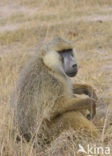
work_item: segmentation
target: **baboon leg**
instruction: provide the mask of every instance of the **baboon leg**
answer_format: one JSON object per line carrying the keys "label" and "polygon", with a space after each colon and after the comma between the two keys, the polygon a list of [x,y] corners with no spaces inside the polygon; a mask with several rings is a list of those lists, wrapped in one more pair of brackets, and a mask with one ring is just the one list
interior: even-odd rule
{"label": "baboon leg", "polygon": [[85,132],[89,133],[91,135],[96,137],[98,135],[98,131],[94,124],[90,121],[85,118],[80,112],[70,111],[72,112],[67,112],[61,115],[55,119],[53,120],[52,121],[49,128],[51,130],[49,131],[51,135],[52,134],[58,135],[65,130],[67,130],[71,128],[75,130],[81,130],[81,129],[85,130]]}
{"label": "baboon leg", "polygon": [[95,92],[94,87],[93,89],[90,85],[82,84],[73,84],[73,90],[74,94],[85,94],[94,99],[97,100],[97,96]]}

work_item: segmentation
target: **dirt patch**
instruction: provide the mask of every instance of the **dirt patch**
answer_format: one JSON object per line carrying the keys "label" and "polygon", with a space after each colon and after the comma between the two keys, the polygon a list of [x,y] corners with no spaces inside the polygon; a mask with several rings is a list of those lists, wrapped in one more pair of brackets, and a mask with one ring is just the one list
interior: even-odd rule
{"label": "dirt patch", "polygon": [[100,15],[93,15],[95,16],[90,16],[82,17],[82,20],[87,21],[104,21],[104,22],[108,21],[112,21],[112,15],[102,15],[104,16]]}
{"label": "dirt patch", "polygon": [[11,25],[0,26],[0,33],[6,31],[14,31],[18,29],[19,28],[19,24],[9,24]]}
{"label": "dirt patch", "polygon": [[0,6],[0,18],[6,18],[14,14],[21,13],[26,14],[30,14],[30,15],[35,12],[38,11],[38,8],[31,9],[31,8],[20,6],[16,4],[14,4],[10,5]]}

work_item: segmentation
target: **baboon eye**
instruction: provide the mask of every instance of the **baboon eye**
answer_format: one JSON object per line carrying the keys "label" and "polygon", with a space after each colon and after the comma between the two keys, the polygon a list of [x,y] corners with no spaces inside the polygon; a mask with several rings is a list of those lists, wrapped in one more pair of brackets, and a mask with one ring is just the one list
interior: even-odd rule
{"label": "baboon eye", "polygon": [[64,61],[63,55],[60,55],[60,58],[63,63]]}

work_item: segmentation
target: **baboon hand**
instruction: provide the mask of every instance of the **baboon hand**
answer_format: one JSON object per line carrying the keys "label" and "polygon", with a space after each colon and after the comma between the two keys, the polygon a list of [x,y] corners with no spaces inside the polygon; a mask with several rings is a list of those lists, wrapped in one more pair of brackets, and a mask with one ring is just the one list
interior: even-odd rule
{"label": "baboon hand", "polygon": [[94,118],[94,117],[96,113],[96,100],[95,100],[92,98],[88,98],[88,109],[90,112],[90,117],[91,119]]}
{"label": "baboon hand", "polygon": [[92,98],[94,98],[96,101],[98,99],[96,94],[94,88],[89,85],[83,84],[73,84],[73,90],[74,94],[85,94]]}

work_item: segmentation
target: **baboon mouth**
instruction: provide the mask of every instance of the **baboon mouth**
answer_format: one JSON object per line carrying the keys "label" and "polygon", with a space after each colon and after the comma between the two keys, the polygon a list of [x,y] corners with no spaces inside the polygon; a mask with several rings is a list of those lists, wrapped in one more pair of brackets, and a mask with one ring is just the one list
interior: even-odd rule
{"label": "baboon mouth", "polygon": [[66,74],[70,77],[72,77],[76,76],[77,72],[78,71],[74,71],[76,72],[68,73]]}

